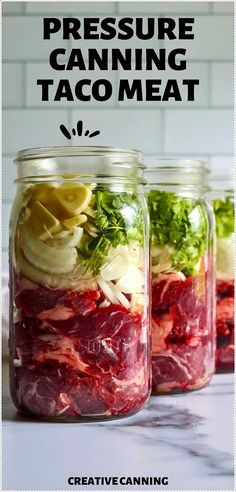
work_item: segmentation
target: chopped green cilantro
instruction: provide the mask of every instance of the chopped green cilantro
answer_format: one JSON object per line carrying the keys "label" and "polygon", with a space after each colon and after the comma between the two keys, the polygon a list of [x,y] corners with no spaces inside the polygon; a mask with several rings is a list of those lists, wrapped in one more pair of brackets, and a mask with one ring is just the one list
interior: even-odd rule
{"label": "chopped green cilantro", "polygon": [[84,246],[79,247],[79,252],[83,258],[83,263],[86,271],[91,271],[96,275],[99,273],[100,269],[106,261],[110,247],[115,247],[128,244],[132,239],[137,241],[141,245],[143,241],[143,225],[141,209],[137,202],[137,197],[133,194],[122,192],[118,195],[108,191],[102,191],[96,190],[95,195],[96,200],[94,205],[95,215],[95,224],[98,230],[97,236],[93,238],[86,237],[87,241],[84,241]]}
{"label": "chopped green cilantro", "polygon": [[153,246],[169,246],[171,254],[171,263],[174,268],[179,270],[188,275],[193,275],[199,272],[199,261],[205,250],[207,237],[207,219],[205,210],[200,200],[179,196],[174,193],[165,192],[153,190],[149,193],[148,202],[150,214],[151,230],[151,242]]}
{"label": "chopped green cilantro", "polygon": [[230,236],[234,231],[234,208],[233,197],[229,196],[224,199],[217,199],[213,201],[213,206],[215,215],[216,225],[216,231],[217,237],[222,238]]}

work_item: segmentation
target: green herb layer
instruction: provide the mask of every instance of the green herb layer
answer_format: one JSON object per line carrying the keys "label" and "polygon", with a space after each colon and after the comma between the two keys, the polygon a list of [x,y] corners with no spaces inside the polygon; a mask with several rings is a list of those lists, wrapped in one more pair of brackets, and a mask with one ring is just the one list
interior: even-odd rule
{"label": "green herb layer", "polygon": [[217,237],[222,238],[230,236],[234,231],[234,206],[232,197],[229,196],[224,199],[218,199],[213,201],[213,206],[215,215],[216,223],[216,231]]}
{"label": "green herb layer", "polygon": [[131,240],[135,240],[141,245],[143,241],[143,225],[141,209],[137,202],[137,197],[132,194],[122,192],[118,195],[107,191],[96,191],[95,194],[96,199],[94,207],[95,213],[95,224],[98,229],[97,236],[84,241],[84,246],[79,249],[79,253],[83,256],[83,263],[86,271],[91,271],[95,275],[99,274],[100,269],[106,261],[108,253],[110,247],[115,247],[128,244]]}
{"label": "green herb layer", "polygon": [[201,201],[178,196],[174,193],[163,192],[156,190],[152,190],[149,194],[148,201],[150,214],[151,228],[151,241],[153,246],[169,246],[171,253],[171,262],[173,267],[187,275],[193,275],[199,273],[199,261],[206,248],[207,232],[207,219],[205,210]]}

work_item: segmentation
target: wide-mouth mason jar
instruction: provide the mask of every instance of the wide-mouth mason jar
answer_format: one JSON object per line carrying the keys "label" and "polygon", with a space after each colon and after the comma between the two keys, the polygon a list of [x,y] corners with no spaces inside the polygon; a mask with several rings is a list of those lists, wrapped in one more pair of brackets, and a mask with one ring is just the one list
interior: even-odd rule
{"label": "wide-mouth mason jar", "polygon": [[214,284],[214,220],[212,208],[206,199],[208,167],[204,162],[188,160],[159,159],[156,166],[146,169],[148,202],[151,226],[151,271],[152,293],[152,388],[153,394],[189,391],[201,388],[209,382],[214,372],[215,338],[214,301],[215,303]]}
{"label": "wide-mouth mason jar", "polygon": [[148,235],[147,211],[142,177],[144,166],[138,151],[105,147],[55,147],[24,150],[19,152],[15,161],[17,165],[17,194],[13,205],[10,223],[10,381],[12,399],[19,410],[40,418],[72,421],[106,419],[126,416],[140,410],[147,401],[150,391],[150,346],[149,342]]}
{"label": "wide-mouth mason jar", "polygon": [[215,216],[217,241],[216,245],[217,257],[216,282],[217,307],[216,312],[217,345],[216,352],[216,368],[217,372],[232,372],[234,369],[234,190],[232,177],[228,175],[217,175],[211,177],[211,197]]}

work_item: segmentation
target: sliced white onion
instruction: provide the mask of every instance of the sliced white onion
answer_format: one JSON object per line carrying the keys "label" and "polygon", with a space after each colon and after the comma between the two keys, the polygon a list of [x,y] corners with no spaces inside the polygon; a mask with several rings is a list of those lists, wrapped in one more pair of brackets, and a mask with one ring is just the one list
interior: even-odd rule
{"label": "sliced white onion", "polygon": [[67,230],[62,230],[62,231],[55,235],[54,234],[54,239],[64,239],[71,235],[71,231]]}
{"label": "sliced white onion", "polygon": [[97,235],[98,229],[89,222],[87,222],[84,224],[84,228],[89,235],[93,237],[97,237]]}
{"label": "sliced white onion", "polygon": [[116,284],[116,288],[122,292],[127,294],[132,293],[137,293],[141,291],[144,284],[144,275],[142,271],[136,266],[132,264],[128,266],[128,268],[127,272],[120,278]]}
{"label": "sliced white onion", "polygon": [[133,240],[129,243],[128,248],[129,252],[128,250],[129,261],[135,264],[135,265],[139,265],[142,261],[143,263],[142,255],[143,249],[139,246],[138,242]]}
{"label": "sliced white onion", "polygon": [[110,303],[117,304],[121,303],[125,308],[129,309],[130,307],[130,303],[123,293],[121,292],[120,292],[112,282],[107,282],[102,279],[98,279],[97,281],[106,298],[106,300],[101,303],[99,307],[107,307]]}
{"label": "sliced white onion", "polygon": [[169,261],[165,263],[159,263],[157,264],[152,266],[151,269],[153,273],[159,273],[169,271],[171,271],[172,265],[171,261]]}
{"label": "sliced white onion", "polygon": [[76,263],[77,257],[77,252],[75,248],[68,248],[52,247],[35,237],[30,228],[26,227],[22,227],[22,240],[23,248],[22,248],[24,256],[28,261],[31,264],[35,267],[45,272],[58,273],[67,273],[72,271]]}
{"label": "sliced white onion", "polygon": [[115,288],[114,290],[115,294],[120,302],[125,308],[130,309],[130,303],[124,294],[120,291]]}
{"label": "sliced white onion", "polygon": [[99,304],[99,308],[105,308],[109,306],[110,306],[111,302],[106,299]]}
{"label": "sliced white onion", "polygon": [[66,248],[71,248],[76,247],[79,243],[82,237],[83,233],[83,228],[81,227],[75,227],[72,234],[71,231],[63,231],[56,235],[54,239],[47,242],[47,244],[49,244],[52,246],[54,246]]}
{"label": "sliced white onion", "polygon": [[140,312],[142,312],[144,307],[145,301],[145,297],[144,293],[133,293],[131,297],[131,311]]}
{"label": "sliced white onion", "polygon": [[151,255],[152,257],[156,257],[163,258],[164,256],[164,261],[169,260],[175,249],[168,245],[160,245],[158,246],[152,246],[151,249]]}
{"label": "sliced white onion", "polygon": [[14,359],[13,362],[14,367],[21,367],[22,365],[22,361],[19,359]]}
{"label": "sliced white onion", "polygon": [[108,259],[109,263],[111,261],[118,256],[122,256],[122,257],[127,255],[128,253],[128,246],[126,245],[119,245],[116,247],[111,247],[109,250],[108,255]]}
{"label": "sliced white onion", "polygon": [[175,273],[179,274],[178,275],[180,279],[184,281],[186,278],[184,274],[182,274],[184,273],[180,271]]}
{"label": "sliced white onion", "polygon": [[139,265],[143,263],[143,251],[138,244],[137,241],[129,241],[131,242],[127,245],[119,245],[115,248],[111,248],[108,255],[108,260],[109,262],[118,256],[122,257],[124,262],[128,264],[134,264],[138,266]]}
{"label": "sliced white onion", "polygon": [[217,278],[222,280],[226,280],[234,278],[234,235],[224,238],[217,238]]}
{"label": "sliced white onion", "polygon": [[106,281],[98,277],[97,282],[99,286],[103,292],[105,296],[111,303],[115,304],[119,303],[119,302],[113,291],[113,290]]}
{"label": "sliced white onion", "polygon": [[103,279],[107,281],[116,280],[117,280],[122,277],[125,273],[127,271],[128,265],[124,260],[121,255],[117,255],[119,256],[114,257],[111,261],[100,270],[100,273]]}

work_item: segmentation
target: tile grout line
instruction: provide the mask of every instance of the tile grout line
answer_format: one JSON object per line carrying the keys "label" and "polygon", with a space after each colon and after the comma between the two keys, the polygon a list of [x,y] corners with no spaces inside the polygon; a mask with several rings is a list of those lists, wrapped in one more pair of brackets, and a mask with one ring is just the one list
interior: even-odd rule
{"label": "tile grout line", "polygon": [[[167,13],[163,12],[153,12],[144,12],[143,17],[158,16],[167,16],[180,17],[185,15],[189,16],[193,15],[197,17],[232,17],[233,13],[231,12],[214,12],[216,11],[202,12],[192,11],[185,14],[182,12],[172,11]],[[9,13],[3,14],[2,18],[9,18],[24,17],[28,18],[33,17],[41,17],[44,15],[50,15],[54,14],[60,17],[71,16],[75,16],[76,14],[75,12],[71,13],[59,12],[60,11],[51,13],[43,11],[45,12],[25,13]],[[116,6],[112,12],[99,12],[97,11],[93,12],[93,15],[98,15],[102,17],[114,15],[118,17],[122,17],[125,15],[139,16],[143,14],[140,12],[129,11],[123,12],[116,12]],[[84,16],[88,16],[92,11],[83,11],[78,14]],[[202,0],[192,0],[194,4],[194,2],[200,1]],[[117,1],[113,3],[118,3]]]}
{"label": "tile grout line", "polygon": [[[207,110],[212,111],[228,111],[233,110],[232,105],[215,105],[209,106],[208,104],[195,106],[193,109],[191,106],[191,102],[189,102],[189,107],[187,104],[183,106],[182,104],[177,106],[168,104],[165,108],[161,106],[161,104],[165,105],[165,102],[158,102],[158,106],[154,108],[151,104],[147,104],[140,102],[140,107],[135,100],[133,107],[131,103],[127,103],[125,106],[121,105],[118,106],[110,104],[110,105],[104,108],[96,104],[87,106],[85,105],[74,104],[70,107],[66,106],[56,106],[52,108],[52,106],[48,105],[44,107],[40,106],[27,106],[24,108],[17,106],[3,106],[3,111],[7,112],[16,111],[23,111],[27,112],[34,111],[45,111],[53,113],[54,112],[74,110],[88,111],[88,112],[99,109],[103,111],[112,111],[117,110],[128,111],[132,110],[133,111],[159,111],[164,110],[169,111],[173,110],[178,111],[202,111]],[[152,102],[155,104],[155,101]]]}

